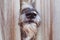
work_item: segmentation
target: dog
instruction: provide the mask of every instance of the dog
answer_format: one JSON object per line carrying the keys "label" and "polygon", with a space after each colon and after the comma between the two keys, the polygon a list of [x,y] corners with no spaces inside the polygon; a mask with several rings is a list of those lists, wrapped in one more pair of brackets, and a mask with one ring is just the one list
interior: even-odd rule
{"label": "dog", "polygon": [[21,40],[36,40],[36,36],[38,31],[37,30],[40,24],[41,20],[41,19],[37,10],[35,8],[34,9],[32,5],[25,3],[23,3],[22,6],[22,10],[20,14],[19,24],[21,29]]}

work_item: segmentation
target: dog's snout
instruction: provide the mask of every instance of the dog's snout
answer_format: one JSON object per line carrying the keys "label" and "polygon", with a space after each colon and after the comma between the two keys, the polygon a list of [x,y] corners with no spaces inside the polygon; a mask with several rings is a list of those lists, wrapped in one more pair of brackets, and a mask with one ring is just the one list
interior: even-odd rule
{"label": "dog's snout", "polygon": [[28,13],[27,12],[26,17],[31,19],[35,18],[37,14],[33,13]]}

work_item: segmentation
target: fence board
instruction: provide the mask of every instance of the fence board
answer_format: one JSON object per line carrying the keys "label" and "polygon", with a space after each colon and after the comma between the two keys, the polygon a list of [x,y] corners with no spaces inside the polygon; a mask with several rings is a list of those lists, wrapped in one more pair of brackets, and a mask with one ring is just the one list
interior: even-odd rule
{"label": "fence board", "polygon": [[[19,22],[19,16],[20,16],[20,12],[19,11],[21,11],[21,7],[22,6],[20,2],[23,1],[27,2],[26,0],[0,0],[0,4],[1,6],[0,6],[0,34],[1,36],[0,37],[1,40],[21,40],[21,36],[20,36],[20,27],[19,27],[18,22]],[[52,0],[50,1],[50,0],[35,0],[35,4],[34,5],[36,9],[38,10],[39,13],[40,13],[40,17],[41,17],[42,21],[41,21],[42,22],[38,30],[37,40],[52,40],[52,30],[51,30],[52,28],[51,27],[53,27],[51,26],[52,23],[51,22],[54,22],[52,20],[53,15],[51,13],[53,13],[53,11],[51,11],[53,7],[52,5],[53,4],[53,1]],[[32,1],[32,0],[31,0]],[[52,3],[51,3],[52,2]],[[51,29],[50,29],[51,28]],[[3,37],[3,38],[2,38]]]}

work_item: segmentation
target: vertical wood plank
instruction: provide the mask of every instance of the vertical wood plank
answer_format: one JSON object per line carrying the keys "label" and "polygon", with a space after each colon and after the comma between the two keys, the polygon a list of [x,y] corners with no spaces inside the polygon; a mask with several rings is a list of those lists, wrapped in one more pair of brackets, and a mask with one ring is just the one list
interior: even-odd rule
{"label": "vertical wood plank", "polygon": [[[50,0],[41,0],[41,13],[42,13],[42,29],[43,29],[43,33],[42,34],[43,34],[43,40],[50,40],[50,36],[53,36],[49,34],[52,34],[50,31],[53,31],[51,30],[52,28],[51,28],[51,25],[50,25],[52,20],[51,20],[51,17],[54,17],[49,14],[52,14],[50,13],[51,12],[50,6],[52,6],[50,5]],[[51,3],[52,5],[53,3]],[[50,36],[49,36],[50,35]]]}
{"label": "vertical wood plank", "polygon": [[53,26],[54,28],[53,23],[53,18],[54,14],[53,16],[54,12],[54,0],[50,0],[50,35],[49,39],[52,40],[53,40]]}
{"label": "vertical wood plank", "polygon": [[[17,3],[17,2],[20,2],[18,1],[16,2],[16,0],[0,0],[1,3],[0,10],[2,12],[0,14],[1,14],[0,23],[1,24],[1,30],[3,31],[1,33],[2,33],[2,38],[3,38],[3,40],[20,40],[20,30],[18,26],[18,22],[17,19],[19,20],[18,18],[15,17],[19,17],[19,12],[18,11],[19,11],[19,8],[18,8],[19,6],[18,5],[19,5],[19,3]],[[18,14],[16,15],[16,14]],[[15,1],[15,2],[14,1]],[[16,3],[15,2],[16,2]],[[16,3],[17,3],[17,4]],[[17,5],[18,4],[18,5]],[[18,9],[17,8],[18,8]],[[14,9],[15,9],[15,10]],[[17,30],[18,29],[18,30]],[[19,34],[18,34],[19,33]]]}
{"label": "vertical wood plank", "polygon": [[[0,6],[0,40],[3,40],[3,38],[2,38],[2,28],[1,28],[1,6]],[[1,5],[1,4],[0,4]]]}
{"label": "vertical wood plank", "polygon": [[44,30],[45,26],[44,28],[45,24],[44,25],[45,21],[44,23],[45,18],[44,20],[45,16],[44,17],[45,13],[45,9],[44,11],[45,7],[44,9],[45,4],[45,0],[40,0],[40,5],[41,3],[40,7],[41,5],[41,17],[42,21],[41,25],[42,29],[41,27],[42,36],[42,40],[45,40],[45,33],[44,32],[45,28]]}
{"label": "vertical wood plank", "polygon": [[16,0],[12,1],[14,2],[14,8],[15,20],[15,40],[21,40],[20,30],[20,26],[18,25],[19,21],[20,11],[20,0]]}
{"label": "vertical wood plank", "polygon": [[[40,5],[41,7],[40,3],[41,1],[40,0],[36,0],[35,4],[35,8],[38,12],[40,17],[41,17],[41,12]],[[41,23],[38,29],[37,38],[36,40],[42,40],[42,36],[41,27]]]}

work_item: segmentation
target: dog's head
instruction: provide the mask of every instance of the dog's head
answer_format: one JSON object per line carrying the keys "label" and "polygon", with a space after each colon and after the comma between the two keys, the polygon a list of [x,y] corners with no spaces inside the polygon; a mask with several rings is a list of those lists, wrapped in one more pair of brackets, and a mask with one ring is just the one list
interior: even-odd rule
{"label": "dog's head", "polygon": [[37,27],[40,23],[41,19],[38,12],[37,11],[37,10],[33,8],[33,7],[29,5],[24,5],[26,6],[22,6],[22,10],[20,18],[21,23],[33,23],[37,24]]}
{"label": "dog's head", "polygon": [[[29,4],[27,5],[24,3],[22,6],[22,10],[20,16],[20,21],[19,19],[20,23],[20,26],[24,32],[25,32],[27,37],[26,38],[27,40],[32,38],[36,33],[37,31],[37,27],[39,26],[41,19],[37,10],[30,5]],[[24,33],[23,32],[23,34],[24,34]]]}

